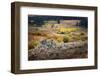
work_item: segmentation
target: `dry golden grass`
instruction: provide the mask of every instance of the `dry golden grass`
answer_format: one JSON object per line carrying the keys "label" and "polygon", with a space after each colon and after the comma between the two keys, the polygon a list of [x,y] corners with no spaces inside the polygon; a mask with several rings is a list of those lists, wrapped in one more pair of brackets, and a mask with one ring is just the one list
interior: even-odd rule
{"label": "dry golden grass", "polygon": [[29,49],[32,48],[33,48],[38,45],[41,40],[46,39],[50,39],[54,40],[59,43],[64,42],[65,43],[69,42],[78,41],[80,40],[83,41],[87,40],[87,36],[86,32],[81,31],[79,28],[61,28],[57,29],[54,29],[58,31],[54,32],[56,31],[47,30],[49,29],[42,30],[42,33],[40,29],[40,32],[39,30],[34,32],[30,32],[28,33],[29,37],[28,35],[29,39]]}

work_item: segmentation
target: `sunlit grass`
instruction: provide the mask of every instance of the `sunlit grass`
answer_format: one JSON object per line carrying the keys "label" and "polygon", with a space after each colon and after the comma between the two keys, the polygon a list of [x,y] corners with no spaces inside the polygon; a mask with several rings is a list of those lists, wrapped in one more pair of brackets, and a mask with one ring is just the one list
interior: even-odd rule
{"label": "sunlit grass", "polygon": [[74,32],[79,30],[79,28],[58,28],[58,30],[57,28],[58,32]]}
{"label": "sunlit grass", "polygon": [[48,28],[45,32],[45,30],[41,32],[41,30],[39,30],[35,32],[35,31],[28,34],[33,36],[33,38],[38,37],[37,40],[33,39],[30,41],[28,47],[29,45],[29,49],[36,47],[40,42],[40,40],[42,37],[47,40],[49,39],[54,40],[59,44],[60,43],[67,43],[68,42],[81,41],[79,40],[83,41],[87,40],[87,36],[86,32],[85,32],[78,28],[59,28],[55,29],[56,31],[49,32],[50,28],[48,31]]}
{"label": "sunlit grass", "polygon": [[28,45],[29,50],[30,49],[35,48],[38,44],[39,46],[39,41],[35,40],[31,40]]}

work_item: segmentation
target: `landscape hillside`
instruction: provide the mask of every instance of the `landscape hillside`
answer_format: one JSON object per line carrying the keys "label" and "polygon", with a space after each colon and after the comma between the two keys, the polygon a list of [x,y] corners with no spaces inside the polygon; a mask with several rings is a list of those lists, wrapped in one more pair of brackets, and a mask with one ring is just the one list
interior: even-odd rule
{"label": "landscape hillside", "polygon": [[81,58],[87,58],[88,52],[88,46],[87,44],[88,40],[87,31],[87,27],[80,26],[83,24],[81,24],[81,20],[58,20],[60,21],[54,20],[46,20],[40,25],[36,25],[38,24],[34,23],[34,20],[33,20],[29,22],[28,27],[28,59],[31,60],[43,60],[60,59],[64,59]]}

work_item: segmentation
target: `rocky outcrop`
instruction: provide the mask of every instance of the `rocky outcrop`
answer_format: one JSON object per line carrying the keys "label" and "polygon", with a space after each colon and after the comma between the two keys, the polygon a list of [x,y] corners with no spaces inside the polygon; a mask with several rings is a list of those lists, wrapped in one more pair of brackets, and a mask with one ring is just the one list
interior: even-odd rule
{"label": "rocky outcrop", "polygon": [[64,59],[79,58],[86,58],[87,56],[87,41],[81,41],[75,42],[61,43],[57,43],[53,40],[44,40],[42,41],[41,41],[39,45],[33,49],[28,50],[28,59],[31,60],[43,60],[58,59]]}

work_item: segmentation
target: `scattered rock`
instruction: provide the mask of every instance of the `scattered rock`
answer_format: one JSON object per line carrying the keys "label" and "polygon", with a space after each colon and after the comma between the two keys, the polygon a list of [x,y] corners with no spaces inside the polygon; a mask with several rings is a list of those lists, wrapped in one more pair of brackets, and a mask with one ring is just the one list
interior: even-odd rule
{"label": "scattered rock", "polygon": [[44,40],[40,42],[39,46],[35,47],[37,48],[31,49],[28,51],[28,56],[29,60],[41,60],[56,59],[63,59],[78,58],[86,58],[87,56],[87,41],[72,42],[60,44],[59,47],[57,44],[59,43],[57,43],[53,40]]}

